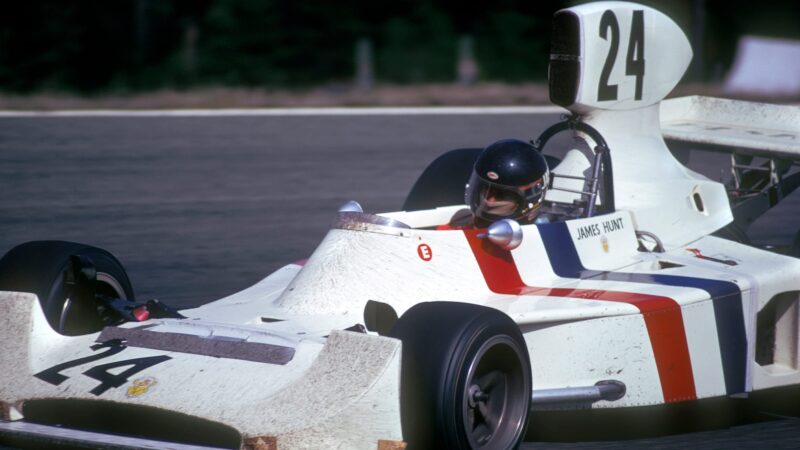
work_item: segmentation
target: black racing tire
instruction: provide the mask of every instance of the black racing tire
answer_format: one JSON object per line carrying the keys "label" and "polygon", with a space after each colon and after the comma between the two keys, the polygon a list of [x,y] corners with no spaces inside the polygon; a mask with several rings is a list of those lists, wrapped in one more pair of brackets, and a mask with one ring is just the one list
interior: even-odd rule
{"label": "black racing tire", "polygon": [[518,326],[506,315],[497,310],[481,306],[454,302],[431,302],[416,305],[407,311],[398,321],[390,335],[402,341],[401,394],[401,414],[403,435],[411,450],[436,449],[482,449],[501,450],[518,448],[524,438],[531,398],[531,367],[526,345]]}
{"label": "black racing tire", "polygon": [[102,249],[83,244],[63,241],[33,241],[16,246],[6,253],[0,261],[0,290],[7,291],[29,292],[37,295],[46,318],[53,329],[63,335],[83,335],[101,330],[104,323],[93,298],[70,298],[68,291],[65,287],[65,272],[69,266],[71,255],[89,257],[97,271],[97,293],[130,301],[135,301],[132,285],[121,263],[110,253]]}
{"label": "black racing tire", "polygon": [[475,161],[483,148],[462,148],[448,151],[430,163],[417,180],[408,195],[402,207],[406,211],[411,211],[431,209],[442,206],[459,205],[464,203],[465,186],[469,180],[474,166]]}

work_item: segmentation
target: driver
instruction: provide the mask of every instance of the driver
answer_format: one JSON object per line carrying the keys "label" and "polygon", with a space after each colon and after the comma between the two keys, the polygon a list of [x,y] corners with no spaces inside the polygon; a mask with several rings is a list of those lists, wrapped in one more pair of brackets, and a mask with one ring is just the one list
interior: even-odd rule
{"label": "driver", "polygon": [[465,202],[469,207],[470,214],[456,213],[449,225],[439,227],[440,229],[483,228],[498,220],[506,218],[514,219],[522,224],[532,223],[538,216],[549,181],[549,170],[544,156],[530,144],[516,139],[504,139],[487,146],[478,157],[465,191]]}

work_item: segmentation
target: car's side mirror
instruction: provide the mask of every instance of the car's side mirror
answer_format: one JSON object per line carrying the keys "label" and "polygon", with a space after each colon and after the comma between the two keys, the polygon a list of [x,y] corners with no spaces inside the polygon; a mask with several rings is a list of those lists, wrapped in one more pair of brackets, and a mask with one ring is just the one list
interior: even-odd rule
{"label": "car's side mirror", "polygon": [[491,224],[487,229],[486,233],[481,233],[478,237],[487,239],[499,247],[505,250],[512,250],[516,248],[521,244],[523,235],[521,227],[519,223],[512,219],[503,219]]}
{"label": "car's side mirror", "polygon": [[364,230],[366,225],[369,224],[398,229],[407,229],[411,228],[409,225],[397,220],[382,216],[363,212],[363,209],[359,203],[351,200],[342,205],[338,210],[337,217],[332,224],[332,228],[355,230]]}
{"label": "car's side mirror", "polygon": [[350,212],[363,213],[363,208],[357,201],[351,200],[342,205],[338,210],[339,213],[346,212]]}

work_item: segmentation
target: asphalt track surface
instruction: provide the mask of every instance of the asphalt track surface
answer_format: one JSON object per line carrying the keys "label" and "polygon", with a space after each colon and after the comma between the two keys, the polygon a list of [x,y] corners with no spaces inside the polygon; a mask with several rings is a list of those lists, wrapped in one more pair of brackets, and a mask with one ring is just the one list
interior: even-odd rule
{"label": "asphalt track surface", "polygon": [[[310,115],[131,115],[0,117],[0,255],[25,240],[56,239],[89,243],[109,250],[125,264],[139,299],[158,298],[179,308],[196,306],[241,290],[287,263],[308,257],[325,233],[339,206],[347,200],[357,199],[369,213],[398,210],[417,176],[431,160],[446,150],[461,147],[482,147],[500,138],[532,139],[560,117],[549,109],[542,113],[496,113],[465,112]],[[800,420],[791,418],[719,430],[626,441],[526,444],[523,448],[740,448],[800,448]],[[755,242],[777,244],[792,240],[800,218],[800,202],[796,194],[767,214],[751,231]],[[716,180],[727,173],[726,157],[693,155],[690,166]]]}

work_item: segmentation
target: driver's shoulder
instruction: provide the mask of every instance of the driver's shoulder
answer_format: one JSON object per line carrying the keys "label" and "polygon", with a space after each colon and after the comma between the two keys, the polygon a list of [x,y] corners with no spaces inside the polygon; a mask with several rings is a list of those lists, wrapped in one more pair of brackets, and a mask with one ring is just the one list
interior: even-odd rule
{"label": "driver's shoulder", "polygon": [[456,230],[473,228],[473,215],[470,209],[464,208],[455,212],[451,217],[447,224],[443,224],[436,227],[437,230]]}

